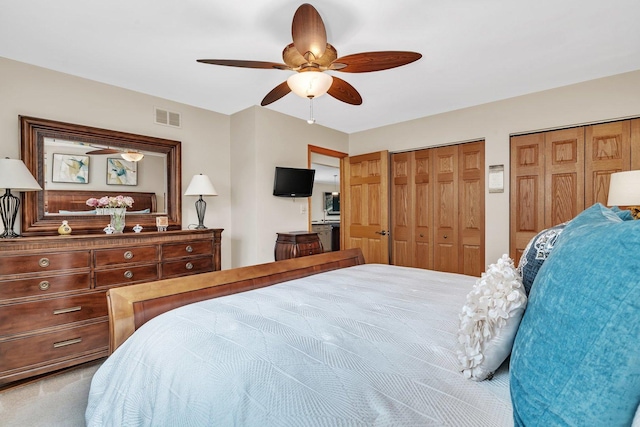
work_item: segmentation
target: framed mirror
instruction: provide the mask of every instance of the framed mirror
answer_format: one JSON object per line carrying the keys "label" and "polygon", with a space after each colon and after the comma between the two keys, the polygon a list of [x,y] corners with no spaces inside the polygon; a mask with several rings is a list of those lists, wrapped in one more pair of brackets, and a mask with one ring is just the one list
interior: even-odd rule
{"label": "framed mirror", "polygon": [[21,136],[21,157],[44,191],[23,193],[21,232],[22,236],[56,235],[62,220],[68,220],[74,234],[101,233],[110,220],[100,210],[87,204],[88,199],[119,195],[132,197],[134,201],[126,216],[127,229],[137,224],[143,226],[143,231],[156,231],[156,217],[168,217],[168,229],[181,229],[181,143],[176,141],[30,117],[20,116]]}

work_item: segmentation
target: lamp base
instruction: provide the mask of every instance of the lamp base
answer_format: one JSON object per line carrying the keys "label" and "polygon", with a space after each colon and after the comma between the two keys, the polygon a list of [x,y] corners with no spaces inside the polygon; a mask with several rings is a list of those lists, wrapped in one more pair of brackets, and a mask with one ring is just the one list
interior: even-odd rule
{"label": "lamp base", "polygon": [[21,236],[14,232],[14,226],[20,203],[19,199],[11,194],[10,189],[6,189],[5,195],[0,196],[0,215],[4,227],[4,231],[0,236],[0,238],[17,238]]}
{"label": "lamp base", "polygon": [[204,222],[204,217],[206,209],[206,203],[203,199],[201,194],[200,197],[195,203],[196,210],[198,218],[199,224],[194,228],[197,229],[207,229],[203,222]]}

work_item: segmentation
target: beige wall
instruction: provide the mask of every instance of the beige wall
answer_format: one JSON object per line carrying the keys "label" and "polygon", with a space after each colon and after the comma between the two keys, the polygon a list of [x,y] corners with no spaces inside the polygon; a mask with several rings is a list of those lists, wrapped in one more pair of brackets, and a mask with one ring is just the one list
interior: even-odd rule
{"label": "beige wall", "polygon": [[[224,115],[158,98],[6,59],[0,57],[0,157],[20,158],[20,134],[18,116],[23,115],[182,141],[182,181],[183,193],[194,174],[203,173],[209,175],[219,195],[207,198],[207,211],[205,223],[208,227],[231,229],[230,185],[230,116]],[[182,128],[175,128],[154,124],[154,106],[182,113]],[[197,223],[194,197],[183,197],[183,227]],[[222,261],[224,269],[231,266],[231,246],[228,232],[223,234],[223,248]]]}
{"label": "beige wall", "polygon": [[[253,107],[229,116],[17,62],[0,57],[0,156],[20,158],[19,114],[182,141],[183,192],[194,174],[204,173],[210,176],[219,195],[207,199],[206,226],[223,228],[223,268],[271,261],[277,231],[307,230],[308,214],[299,212],[308,205],[306,199],[294,200],[272,196],[274,166],[306,167],[308,144],[349,153],[353,155],[384,149],[394,152],[481,139],[486,141],[486,165],[505,164],[506,193],[486,193],[487,263],[493,262],[503,253],[508,252],[509,217],[508,177],[509,173],[509,134],[640,116],[640,71],[620,75],[433,116],[349,135],[258,107]],[[174,128],[154,124],[154,106],[182,113],[182,128]],[[183,228],[197,223],[193,197],[183,197]]]}
{"label": "beige wall", "polygon": [[233,223],[233,254],[234,266],[246,265],[273,261],[275,240],[278,232],[288,232],[308,229],[309,218],[306,198],[295,199],[272,196],[275,166],[306,168],[308,144],[344,152],[348,151],[348,135],[319,125],[308,125],[306,121],[281,114],[265,108],[253,107],[232,116],[231,171],[231,182],[234,194],[232,199]]}
{"label": "beige wall", "polygon": [[386,149],[393,152],[481,139],[485,139],[486,166],[503,164],[505,168],[505,193],[486,193],[486,263],[493,263],[504,253],[509,253],[509,135],[514,134],[640,116],[640,70],[616,76],[587,82],[451,112],[353,134],[349,138],[349,154],[354,155]]}

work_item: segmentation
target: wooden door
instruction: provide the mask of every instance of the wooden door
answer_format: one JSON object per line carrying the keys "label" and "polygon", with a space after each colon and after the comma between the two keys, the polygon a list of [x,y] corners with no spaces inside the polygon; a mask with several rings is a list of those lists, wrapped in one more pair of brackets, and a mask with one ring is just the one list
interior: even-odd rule
{"label": "wooden door", "polygon": [[433,202],[432,179],[431,175],[433,171],[432,164],[432,150],[426,149],[417,151],[412,153],[413,159],[413,184],[414,188],[413,195],[414,200],[413,209],[414,215],[413,228],[413,232],[415,244],[414,257],[414,266],[419,268],[434,269],[433,256],[433,209],[435,205]]}
{"label": "wooden door", "polygon": [[432,192],[430,188],[431,160],[430,149],[409,152],[392,154],[391,159],[391,207],[392,229],[391,239],[392,243],[391,254],[393,264],[398,265],[429,269],[433,268],[432,212],[433,208]]}
{"label": "wooden door", "polygon": [[388,151],[382,151],[352,157],[344,158],[342,164],[345,197],[342,201],[343,205],[344,249],[360,247],[367,263],[389,263],[389,158]]}
{"label": "wooden door", "polygon": [[391,154],[391,240],[392,244],[391,255],[391,263],[395,265],[413,267],[415,263],[414,249],[415,241],[413,230],[414,219],[412,214],[414,210],[414,199],[413,195],[414,191],[414,186],[412,182],[413,176],[413,154],[409,152]]}
{"label": "wooden door", "polygon": [[545,180],[544,188],[545,198],[544,204],[545,218],[544,225],[539,231],[570,220],[585,208],[584,185],[584,127],[544,132],[545,148],[545,168],[544,172]]}
{"label": "wooden door", "polygon": [[611,173],[630,170],[631,162],[631,120],[587,126],[585,133],[585,206],[588,207],[598,202],[607,205],[609,183]]}
{"label": "wooden door", "polygon": [[459,266],[456,272],[468,275],[480,276],[485,269],[484,230],[485,216],[484,193],[485,189],[484,160],[484,141],[459,145],[459,204],[458,208],[459,214],[459,235],[460,235],[458,252]]}
{"label": "wooden door", "polygon": [[510,256],[517,265],[522,254],[527,244],[540,230],[544,229],[544,200],[545,196],[544,179],[544,137],[542,133],[511,137],[510,188]]}
{"label": "wooden door", "polygon": [[447,146],[433,149],[434,163],[434,212],[434,269],[439,271],[458,272],[459,258],[458,233],[459,233],[458,200],[459,189],[458,184],[458,146]]}

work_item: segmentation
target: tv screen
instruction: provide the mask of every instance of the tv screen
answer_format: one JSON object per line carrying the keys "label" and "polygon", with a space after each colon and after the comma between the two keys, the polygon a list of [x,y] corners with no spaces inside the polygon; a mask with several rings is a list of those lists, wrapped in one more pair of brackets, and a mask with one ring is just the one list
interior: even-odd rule
{"label": "tv screen", "polygon": [[276,167],[275,172],[273,194],[274,196],[285,197],[310,197],[312,193],[315,174],[315,169],[304,169],[280,167]]}

